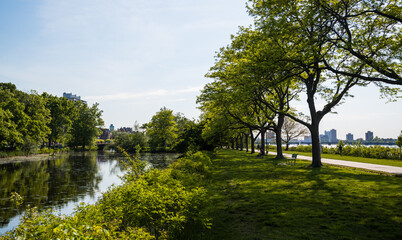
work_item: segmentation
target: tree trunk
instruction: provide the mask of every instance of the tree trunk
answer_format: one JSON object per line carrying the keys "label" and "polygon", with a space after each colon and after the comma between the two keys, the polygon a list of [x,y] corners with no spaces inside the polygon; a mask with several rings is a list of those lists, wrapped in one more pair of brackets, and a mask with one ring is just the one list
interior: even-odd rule
{"label": "tree trunk", "polygon": [[289,142],[286,142],[286,146],[285,150],[288,151],[289,149]]}
{"label": "tree trunk", "polygon": [[231,144],[231,148],[234,149],[234,138],[232,138]]}
{"label": "tree trunk", "polygon": [[264,129],[265,130],[261,130],[261,138],[260,151],[260,155],[265,155],[265,138],[266,130]]}
{"label": "tree trunk", "polygon": [[316,167],[320,167],[322,166],[321,159],[321,150],[319,134],[319,126],[318,122],[311,121],[313,122],[313,123],[310,128],[311,137],[312,141],[312,162],[311,167],[315,168]]}
{"label": "tree trunk", "polygon": [[283,159],[282,142],[282,127],[284,123],[284,117],[286,117],[282,114],[279,114],[278,119],[277,125],[275,130],[276,138],[276,142],[277,154],[276,159]]}
{"label": "tree trunk", "polygon": [[245,140],[246,148],[246,152],[250,151],[249,150],[249,146],[248,141],[249,141],[248,136],[248,134],[245,134]]}
{"label": "tree trunk", "polygon": [[250,138],[251,142],[251,152],[252,154],[255,153],[255,140],[252,129],[250,129],[250,134],[251,140]]}
{"label": "tree trunk", "polygon": [[238,150],[239,149],[239,145],[238,136],[236,136],[235,141],[235,147],[236,145],[235,149]]}
{"label": "tree trunk", "polygon": [[240,142],[239,145],[240,143],[240,150],[243,151],[243,134],[240,134],[239,138]]}

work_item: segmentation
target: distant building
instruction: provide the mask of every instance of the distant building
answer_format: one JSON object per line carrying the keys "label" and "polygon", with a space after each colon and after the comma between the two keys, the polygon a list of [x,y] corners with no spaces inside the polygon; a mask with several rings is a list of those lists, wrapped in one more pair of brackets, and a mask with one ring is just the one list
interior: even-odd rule
{"label": "distant building", "polygon": [[304,136],[303,143],[308,143],[306,144],[312,143],[312,139],[311,136]]}
{"label": "distant building", "polygon": [[328,135],[323,134],[325,135],[320,134],[320,141],[321,143],[328,142],[329,142],[329,140]]}
{"label": "distant building", "polygon": [[117,130],[117,131],[122,132],[133,133],[133,129],[128,127],[122,127]]}
{"label": "distant building", "polygon": [[106,139],[110,139],[110,133],[109,129],[103,129],[102,127],[101,131],[102,129],[102,133],[99,137],[99,139],[106,140]]}
{"label": "distant building", "polygon": [[337,135],[337,131],[334,129],[333,129],[329,131],[325,131],[324,134],[327,137],[328,141],[328,142],[333,143],[334,143],[338,142]]}
{"label": "distant building", "polygon": [[109,128],[110,132],[113,132],[115,128],[113,124],[111,124]]}
{"label": "distant building", "polygon": [[354,136],[352,135],[354,134],[348,133],[346,136],[346,140],[349,141],[353,141]]}
{"label": "distant building", "polygon": [[365,141],[372,141],[374,137],[373,136],[373,132],[369,131],[365,133]]}
{"label": "distant building", "polygon": [[86,101],[82,100],[81,99],[81,97],[71,93],[65,93],[64,91],[63,96],[64,97],[70,100],[74,101],[82,101],[80,102],[86,103]]}

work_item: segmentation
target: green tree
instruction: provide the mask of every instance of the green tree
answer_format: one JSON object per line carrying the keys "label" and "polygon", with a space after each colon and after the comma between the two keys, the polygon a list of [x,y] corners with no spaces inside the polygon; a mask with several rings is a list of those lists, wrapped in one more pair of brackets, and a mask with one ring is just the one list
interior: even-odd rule
{"label": "green tree", "polygon": [[117,132],[115,133],[115,137],[113,143],[111,147],[117,150],[117,146],[119,146],[125,150],[129,152],[135,152],[136,150],[136,146],[138,145],[142,147],[143,148],[147,146],[147,138],[144,132],[138,131],[136,131],[132,133],[122,132]]}
{"label": "green tree", "polygon": [[402,153],[401,155],[402,151],[402,130],[400,134],[398,137],[397,142],[396,140],[396,144],[400,149],[400,159],[402,159]]}
{"label": "green tree", "polygon": [[77,110],[77,115],[74,119],[72,123],[71,134],[71,139],[69,144],[74,147],[81,146],[84,150],[86,146],[91,146],[94,142],[96,138],[101,132],[100,128],[104,123],[101,117],[102,111],[98,109],[98,103],[95,104],[90,107],[85,103],[79,102],[75,102]]}
{"label": "green tree", "polygon": [[[207,75],[207,76],[216,78],[214,82],[206,85],[197,100],[197,102],[201,104],[201,110],[210,117],[207,123],[214,131],[221,129],[223,134],[226,128],[226,130],[230,129],[232,131],[226,131],[237,143],[235,148],[242,148],[243,136],[247,139],[251,135],[251,152],[254,153],[254,143],[258,135],[254,137],[254,131],[259,131],[261,136],[265,136],[265,132],[271,128],[275,114],[272,115],[267,109],[262,110],[260,106],[257,104],[253,95],[244,91],[247,89],[245,89],[230,87],[224,77],[219,76],[220,74],[224,74],[224,72],[214,72]],[[264,147],[264,141],[263,139],[260,150],[261,154],[265,154]],[[248,130],[245,134],[244,129]]]}
{"label": "green tree", "polygon": [[77,109],[73,102],[63,97],[61,98],[47,94],[48,93],[43,93],[42,96],[46,102],[46,108],[50,110],[51,120],[48,124],[48,126],[51,130],[51,132],[48,136],[48,145],[50,148],[53,143],[60,143],[64,144],[69,138],[69,133],[72,126],[72,120],[76,115]]}
{"label": "green tree", "polygon": [[189,119],[185,117],[183,113],[177,112],[179,113],[174,114],[174,121],[176,122],[178,131],[177,133],[179,134],[183,132],[184,131],[186,126],[190,121]]}
{"label": "green tree", "polygon": [[[380,87],[382,97],[387,97],[393,101],[399,92],[400,88],[393,88],[383,84],[402,85],[401,77],[401,36],[400,32],[401,24],[401,8],[398,0],[368,1],[360,0],[338,1],[327,0],[323,1],[311,0],[291,1],[293,0],[275,1],[253,0],[249,10],[251,15],[255,17],[255,26],[272,40],[270,46],[281,50],[282,54],[272,56],[280,56],[276,62],[285,64],[282,69],[294,76],[296,81],[302,83],[306,94],[310,115],[310,123],[294,116],[288,115],[290,117],[309,128],[312,137],[313,167],[321,167],[321,160],[319,138],[319,124],[323,117],[327,114],[347,96],[350,89],[354,86],[364,86],[373,83]],[[318,110],[315,101],[320,94],[326,102],[322,110]]]}
{"label": "green tree", "polygon": [[44,100],[34,91],[30,93],[25,93],[17,90],[15,85],[10,83],[0,83],[0,94],[1,98],[0,103],[1,113],[1,117],[0,117],[4,127],[0,134],[0,141],[3,147],[5,147],[10,150],[20,150],[22,149],[28,152],[37,145],[45,141],[47,136],[50,132],[50,130],[47,126],[47,124],[50,120],[50,114],[48,109],[46,109]]}
{"label": "green tree", "polygon": [[[339,56],[346,57],[349,61],[343,64],[334,65],[326,61],[324,63],[330,71],[344,75],[356,77],[366,81],[373,82],[380,86],[382,90],[389,93],[394,90],[380,83],[385,83],[395,85],[402,85],[401,66],[400,62],[402,57],[401,53],[402,41],[401,29],[402,17],[402,9],[400,0],[389,0],[373,1],[355,0],[341,1],[314,1],[318,8],[324,12],[333,24],[327,25],[328,30],[327,39],[337,50]],[[355,72],[354,69],[362,67],[362,71]]]}
{"label": "green tree", "polygon": [[31,91],[31,94],[21,93],[20,96],[20,100],[25,106],[24,111],[28,117],[27,120],[26,130],[24,136],[27,143],[30,141],[34,144],[42,143],[45,142],[48,136],[51,132],[51,130],[48,126],[51,120],[50,110],[46,108],[46,103],[43,97],[42,97],[35,91]]}
{"label": "green tree", "polygon": [[[327,40],[327,36],[330,30],[326,27],[332,23],[332,19],[316,5],[316,1],[283,1],[279,2],[263,1],[253,1],[253,5],[250,9],[251,14],[256,18],[256,26],[264,35],[271,48],[275,49],[273,56],[270,62],[276,62],[281,64],[268,65],[274,70],[273,73],[282,75],[278,82],[286,82],[298,85],[306,95],[309,109],[309,122],[297,115],[288,113],[283,114],[304,125],[309,129],[312,140],[312,154],[313,156],[312,167],[321,167],[321,157],[319,131],[320,122],[326,114],[330,113],[336,105],[340,104],[343,99],[348,96],[348,92],[353,86],[358,85],[364,86],[368,83],[359,81],[358,77],[335,74],[328,70],[325,65],[325,61],[332,64],[342,63],[348,59],[340,58],[332,44]],[[327,103],[324,106],[321,110],[317,108],[316,100],[320,98]],[[353,70],[358,73],[363,71],[362,67],[358,67]]]}
{"label": "green tree", "polygon": [[161,150],[165,151],[167,149],[172,147],[177,137],[177,124],[174,119],[173,111],[164,107],[152,117],[150,122],[144,125],[146,129],[146,133],[149,137],[149,144],[152,150]]}
{"label": "green tree", "polygon": [[[300,91],[298,85],[291,82],[280,82],[283,75],[279,60],[275,55],[281,56],[281,52],[277,49],[271,47],[272,44],[267,41],[266,36],[261,31],[245,28],[241,28],[238,34],[232,37],[232,43],[227,47],[221,49],[217,56],[217,61],[210,71],[207,76],[222,82],[222,88],[227,88],[233,96],[231,100],[234,112],[242,109],[256,113],[253,117],[258,117],[261,124],[261,114],[266,115],[262,117],[268,120],[266,125],[261,130],[261,137],[264,138],[266,130],[274,131],[276,136],[277,156],[278,159],[283,158],[282,149],[282,127],[284,123],[285,113],[291,114],[290,102],[295,99]],[[251,117],[246,125],[256,120],[252,118],[250,114],[244,114],[244,110],[243,113],[233,117],[244,123],[241,119],[246,115]],[[261,147],[263,155],[265,142],[262,138]],[[240,105],[245,105],[241,108]]]}
{"label": "green tree", "polygon": [[18,131],[18,127],[17,122],[13,121],[15,120],[13,113],[19,113],[23,115],[22,107],[15,98],[13,98],[11,93],[9,89],[5,89],[0,86],[0,149],[3,150],[12,149],[16,145],[21,145],[23,142],[22,134]]}
{"label": "green tree", "polygon": [[190,151],[207,150],[212,151],[216,146],[212,144],[210,144],[202,137],[202,133],[205,125],[205,121],[196,122],[192,121],[188,121],[184,127],[182,132],[178,134],[178,137],[175,145],[174,146],[174,150],[178,152],[184,153],[190,150]]}

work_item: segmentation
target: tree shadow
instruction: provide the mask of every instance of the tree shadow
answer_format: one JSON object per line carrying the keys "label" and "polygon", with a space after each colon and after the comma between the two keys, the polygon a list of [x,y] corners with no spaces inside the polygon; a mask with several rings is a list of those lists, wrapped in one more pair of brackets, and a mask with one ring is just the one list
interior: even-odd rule
{"label": "tree shadow", "polygon": [[401,195],[402,191],[402,179],[393,177],[378,175],[357,170],[327,166],[320,168],[307,168],[308,163],[299,163],[295,166],[279,165],[280,161],[269,158],[258,159],[253,156],[237,152],[225,151],[214,161],[215,169],[208,190],[211,194],[212,205],[210,209],[211,216],[214,218],[213,225],[207,239],[402,239],[401,223],[402,215]]}

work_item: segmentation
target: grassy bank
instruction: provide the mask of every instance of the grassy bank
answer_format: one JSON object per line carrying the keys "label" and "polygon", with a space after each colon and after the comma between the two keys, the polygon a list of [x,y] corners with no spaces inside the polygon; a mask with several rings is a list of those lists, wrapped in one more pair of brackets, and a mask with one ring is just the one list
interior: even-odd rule
{"label": "grassy bank", "polygon": [[352,169],[326,166],[320,169],[305,168],[310,163],[298,161],[296,166],[280,165],[281,161],[273,160],[273,156],[261,159],[247,153],[231,150],[224,150],[213,160],[214,168],[207,188],[210,201],[210,215],[213,219],[213,224],[207,239],[402,239],[402,178],[383,176]]}
{"label": "grassy bank", "polygon": [[[402,167],[402,161],[400,160],[379,159],[349,156],[341,156],[338,154],[322,154],[321,157],[324,158],[332,159],[349,161],[367,163],[384,165]],[[284,151],[284,153],[292,154],[295,153],[299,155],[306,156],[312,156],[312,154],[307,152],[291,151]],[[270,152],[273,152],[272,148],[271,150],[270,148]]]}

